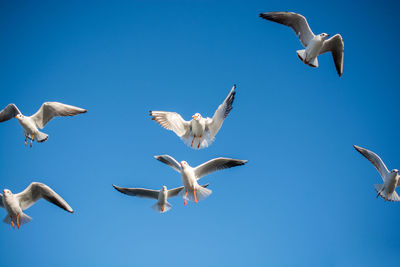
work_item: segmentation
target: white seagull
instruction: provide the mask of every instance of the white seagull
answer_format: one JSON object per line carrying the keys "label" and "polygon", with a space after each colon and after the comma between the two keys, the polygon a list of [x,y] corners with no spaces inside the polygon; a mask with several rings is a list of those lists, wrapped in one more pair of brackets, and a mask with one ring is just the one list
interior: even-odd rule
{"label": "white seagull", "polygon": [[9,120],[13,117],[17,119],[20,124],[24,129],[25,141],[25,146],[27,143],[27,139],[30,139],[30,147],[32,147],[32,143],[34,139],[38,142],[43,142],[48,139],[48,135],[44,133],[39,131],[38,128],[43,129],[46,124],[52,119],[59,116],[73,116],[82,113],[86,113],[88,110],[77,107],[57,102],[44,102],[41,107],[34,115],[30,116],[24,116],[19,110],[16,105],[11,103],[4,108],[0,113],[0,122],[3,122]]}
{"label": "white seagull", "polygon": [[187,161],[181,161],[179,164],[175,159],[168,155],[160,155],[155,157],[156,159],[168,165],[181,174],[181,178],[185,189],[181,191],[181,194],[184,199],[184,205],[188,204],[187,203],[187,199],[195,202],[196,203],[200,200],[204,199],[210,195],[212,191],[206,188],[200,186],[197,181],[204,176],[211,173],[216,171],[233,167],[243,165],[248,161],[246,160],[242,160],[226,158],[216,158],[202,164],[194,168],[188,165]]}
{"label": "white seagull", "polygon": [[43,183],[33,182],[23,191],[17,194],[13,194],[10,190],[6,189],[2,190],[4,195],[0,194],[0,207],[5,208],[8,214],[6,216],[3,221],[8,224],[11,224],[14,229],[16,224],[19,230],[20,225],[27,223],[32,220],[29,216],[22,212],[27,209],[31,206],[37,201],[42,198],[71,213],[75,212],[68,204],[68,203],[49,187]]}
{"label": "white seagull", "polygon": [[299,14],[291,12],[266,12],[259,15],[261,18],[279,23],[291,27],[299,38],[302,44],[307,49],[297,50],[298,57],[306,64],[312,67],[318,67],[318,61],[317,57],[322,54],[328,52],[332,53],[333,58],[338,75],[341,77],[343,72],[344,48],[343,40],[340,34],[335,35],[329,39],[326,39],[329,35],[325,33],[315,35],[310,28],[305,17]]}
{"label": "white seagull", "polygon": [[[172,205],[166,199],[177,196],[184,187],[180,187],[168,190],[166,186],[163,186],[161,190],[153,190],[141,188],[128,188],[120,187],[113,185],[114,188],[120,192],[128,195],[133,196],[156,199],[159,200],[151,207],[156,211],[163,213],[171,209]],[[205,188],[210,184],[206,184],[201,186]]]}
{"label": "white seagull", "polygon": [[177,134],[188,146],[197,149],[208,147],[213,141],[215,137],[222,125],[224,120],[232,109],[232,104],[234,100],[236,84],[234,85],[225,100],[218,108],[212,118],[203,118],[198,112],[192,116],[193,119],[189,121],[185,121],[177,112],[155,111],[150,111],[150,116],[152,116],[152,120],[154,120],[167,130],[171,130]]}
{"label": "white seagull", "polygon": [[399,196],[395,190],[396,187],[400,185],[400,178],[398,169],[393,169],[390,173],[389,171],[379,156],[373,152],[361,147],[354,145],[353,147],[372,163],[377,170],[380,174],[383,180],[384,184],[374,184],[375,189],[378,193],[377,197],[380,195],[383,199],[391,201],[400,201]]}

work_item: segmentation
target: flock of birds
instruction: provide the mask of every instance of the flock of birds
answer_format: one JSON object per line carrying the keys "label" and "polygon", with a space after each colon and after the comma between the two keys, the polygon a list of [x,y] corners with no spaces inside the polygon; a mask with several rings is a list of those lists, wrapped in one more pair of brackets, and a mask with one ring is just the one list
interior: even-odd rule
{"label": "flock of birds", "polygon": [[[240,166],[246,164],[247,160],[234,159],[221,157],[210,160],[196,167],[192,167],[185,161],[179,162],[169,155],[160,155],[154,157],[169,166],[180,174],[183,186],[167,190],[166,185],[159,190],[154,190],[142,188],[126,188],[113,185],[116,190],[126,195],[156,199],[153,209],[162,213],[171,209],[172,205],[168,202],[168,198],[180,195],[184,198],[184,206],[188,200],[197,202],[206,198],[213,192],[207,188],[209,184],[199,185],[198,180],[206,175],[219,170]],[[212,118],[204,118],[198,113],[194,114],[191,121],[184,120],[181,115],[175,112],[157,111],[150,111],[150,116],[165,129],[173,131],[186,144],[194,149],[202,149],[211,145],[225,120],[231,110],[236,93],[234,85],[225,99],[215,112]],[[296,51],[299,59],[311,67],[318,67],[318,56],[331,51],[338,75],[341,77],[343,72],[344,46],[341,35],[337,34],[328,39],[329,35],[325,33],[315,35],[310,28],[304,16],[291,12],[268,12],[260,14],[261,18],[291,27],[299,38],[305,49]],[[30,217],[23,212],[37,201],[42,198],[73,214],[73,210],[64,199],[48,186],[34,181],[22,192],[14,194],[6,188],[0,196],[0,207],[6,208],[7,214],[3,221],[14,228],[30,221]],[[8,104],[0,113],[0,122],[16,118],[24,130],[25,146],[29,138],[31,147],[34,140],[41,142],[48,140],[48,135],[40,131],[52,119],[59,116],[74,116],[88,111],[85,109],[57,102],[45,102],[33,116],[23,116],[15,104]],[[377,154],[359,146],[353,147],[372,163],[380,174],[383,180],[383,184],[376,184],[375,188],[379,196],[390,201],[400,201],[395,189],[400,183],[399,171],[395,169],[390,172]]]}

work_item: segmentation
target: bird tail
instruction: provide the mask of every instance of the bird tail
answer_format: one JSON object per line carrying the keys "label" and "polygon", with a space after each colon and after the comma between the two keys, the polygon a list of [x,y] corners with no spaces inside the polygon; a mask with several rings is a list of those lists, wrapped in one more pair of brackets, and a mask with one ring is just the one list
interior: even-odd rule
{"label": "bird tail", "polygon": [[36,142],[43,142],[47,140],[48,139],[48,135],[42,132],[38,131],[39,132],[35,135],[35,139],[38,141]]}
{"label": "bird tail", "polygon": [[[19,222],[21,226],[22,225],[27,223],[31,221],[32,219],[32,218],[24,213],[21,213],[19,218]],[[11,217],[7,214],[3,220],[4,223],[12,225],[11,224]],[[15,222],[14,222],[15,224],[17,223]]]}
{"label": "bird tail", "polygon": [[[212,190],[206,188],[204,188],[208,186],[208,184],[203,186],[197,185],[195,187],[196,195],[196,199],[199,201],[204,199],[211,195],[212,191]],[[187,199],[191,201],[195,201],[194,192],[193,188],[189,190],[187,190]],[[185,197],[186,192],[185,190],[181,190],[180,193],[180,194],[184,199]]]}
{"label": "bird tail", "polygon": [[310,61],[306,61],[306,50],[304,49],[302,50],[298,50],[296,51],[298,56],[300,60],[304,62],[306,64],[312,67],[316,67],[315,68],[319,66],[317,57],[316,57]]}
{"label": "bird tail", "polygon": [[375,189],[382,198],[386,200],[386,199],[390,201],[396,202],[400,201],[400,198],[396,191],[395,191],[389,195],[388,196],[384,189],[383,191],[383,184],[376,184],[374,185]]}
{"label": "bird tail", "polygon": [[169,211],[172,207],[172,205],[168,202],[167,201],[164,205],[160,205],[158,202],[156,203],[152,206],[152,209],[158,212],[163,213]]}
{"label": "bird tail", "polygon": [[205,135],[200,138],[198,137],[194,138],[193,134],[191,133],[190,135],[181,137],[181,138],[186,145],[193,148],[194,149],[200,149],[205,148],[211,145],[215,138],[211,136],[209,132],[205,132]]}

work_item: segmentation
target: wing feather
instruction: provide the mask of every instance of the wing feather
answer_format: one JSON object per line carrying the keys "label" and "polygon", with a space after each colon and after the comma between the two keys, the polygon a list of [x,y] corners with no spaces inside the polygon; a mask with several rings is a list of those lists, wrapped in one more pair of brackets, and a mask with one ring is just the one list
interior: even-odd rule
{"label": "wing feather", "polygon": [[172,157],[168,155],[158,155],[153,157],[160,161],[166,164],[175,170],[180,173],[181,171],[181,165]]}
{"label": "wing feather", "polygon": [[384,163],[378,155],[371,151],[361,147],[354,145],[353,147],[360,153],[368,160],[371,162],[378,171],[384,181],[385,177],[389,172],[389,171]]}
{"label": "wing feather", "polygon": [[335,65],[339,77],[341,77],[343,72],[344,56],[344,45],[343,40],[340,34],[337,34],[332,37],[324,42],[322,47],[320,51],[320,55],[327,52],[331,52]]}
{"label": "wing feather", "polygon": [[199,179],[206,175],[219,170],[230,168],[237,166],[243,165],[248,162],[246,161],[248,160],[241,160],[228,158],[224,158],[220,157],[221,158],[216,158],[202,164],[193,169],[195,170],[194,171],[197,179]]}
{"label": "wing feather", "polygon": [[0,113],[0,122],[3,122],[9,120],[19,114],[21,114],[21,113],[15,104],[11,103],[12,104],[8,104]]}
{"label": "wing feather", "polygon": [[152,120],[154,120],[165,129],[170,130],[174,132],[181,138],[187,135],[190,131],[190,122],[184,120],[179,114],[175,112],[155,111],[150,111],[150,116],[152,116]]}
{"label": "wing feather", "polygon": [[131,195],[129,196],[134,196],[148,198],[158,199],[159,191],[160,190],[153,190],[141,188],[126,188],[113,185],[114,188],[118,191],[124,194]]}

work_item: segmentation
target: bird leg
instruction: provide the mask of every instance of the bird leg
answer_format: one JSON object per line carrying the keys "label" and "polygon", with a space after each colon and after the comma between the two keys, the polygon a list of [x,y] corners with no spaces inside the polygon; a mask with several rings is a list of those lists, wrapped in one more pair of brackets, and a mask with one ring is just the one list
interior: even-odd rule
{"label": "bird leg", "polygon": [[34,135],[32,135],[30,143],[30,147],[32,147],[32,143],[34,139]]}
{"label": "bird leg", "polygon": [[387,202],[389,194],[387,194],[385,199]]}
{"label": "bird leg", "polygon": [[19,213],[17,216],[17,226],[19,230],[20,224],[19,219],[20,215]]}
{"label": "bird leg", "polygon": [[202,137],[201,135],[199,138],[199,142],[197,148],[199,149],[201,143]]}
{"label": "bird leg", "polygon": [[195,187],[193,187],[194,193],[194,202],[197,203],[198,201],[197,200],[196,191]]}
{"label": "bird leg", "polygon": [[163,213],[165,209],[164,204],[161,208],[161,210]]}
{"label": "bird leg", "polygon": [[12,220],[11,218],[11,224],[14,230],[15,226],[15,225],[13,221]]}
{"label": "bird leg", "polygon": [[185,191],[184,204],[185,206],[187,203],[187,194],[188,194],[186,189]]}
{"label": "bird leg", "polygon": [[377,199],[380,195],[381,191],[379,191],[376,197]]}
{"label": "bird leg", "polygon": [[191,147],[193,147],[193,143],[196,137],[194,134],[191,144]]}
{"label": "bird leg", "polygon": [[24,142],[26,146],[27,144],[27,138],[29,137],[25,136],[26,138],[25,137],[25,142]]}

